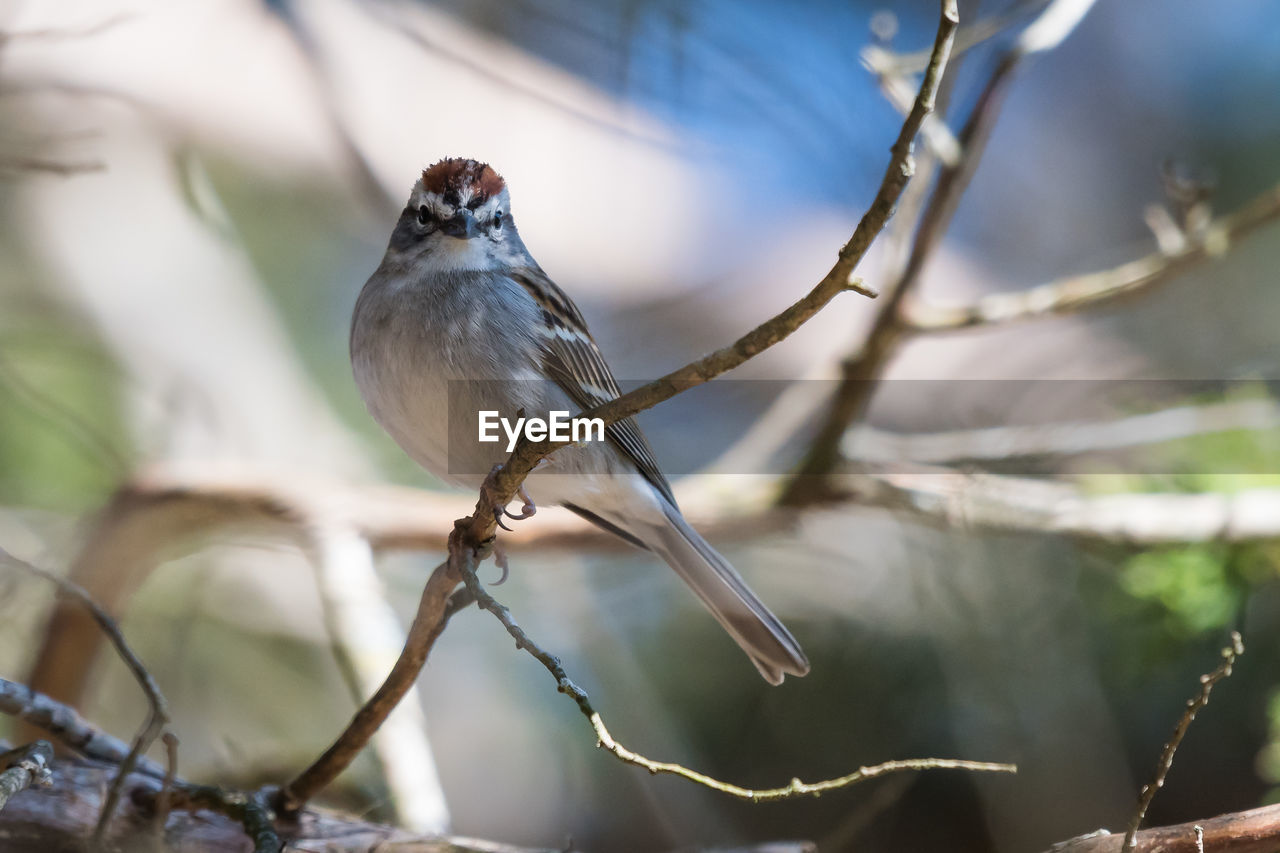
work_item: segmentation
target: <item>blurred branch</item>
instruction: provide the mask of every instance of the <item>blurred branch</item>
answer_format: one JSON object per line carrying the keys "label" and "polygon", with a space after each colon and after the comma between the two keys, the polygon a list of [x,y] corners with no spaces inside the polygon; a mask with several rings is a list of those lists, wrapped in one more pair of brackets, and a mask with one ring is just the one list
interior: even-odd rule
{"label": "blurred branch", "polygon": [[585,691],[569,678],[559,659],[542,649],[515,621],[508,608],[498,603],[484,588],[475,574],[473,554],[463,547],[464,558],[458,562],[463,582],[481,608],[493,614],[515,641],[517,649],[525,650],[547,669],[556,681],[558,691],[569,696],[592,725],[600,746],[625,763],[640,767],[652,774],[661,773],[675,775],[724,794],[754,802],[766,802],[816,796],[896,772],[941,769],[957,769],[979,772],[1016,773],[1016,765],[1009,764],[933,758],[890,761],[872,766],[865,766],[845,776],[809,784],[794,778],[787,786],[765,789],[751,789],[718,780],[675,763],[655,761],[632,751],[614,739]]}
{"label": "blurred branch", "polygon": [[106,164],[100,161],[63,161],[51,160],[35,157],[9,156],[0,156],[0,174],[13,175],[32,173],[44,173],[65,177],[105,170]]}
{"label": "blurred branch", "polygon": [[[286,820],[276,820],[269,810],[267,800],[271,791],[239,792],[193,784],[178,778],[172,779],[171,812],[166,819],[161,809],[164,787],[160,775],[132,773],[126,780],[129,795],[121,804],[121,819],[114,821],[108,846],[113,850],[147,850],[154,843],[153,828],[163,832],[164,849],[200,851],[204,853],[244,853],[246,833],[256,841],[256,851],[278,850],[283,842],[292,850],[323,850],[327,853],[368,853],[373,850],[411,850],[415,853],[557,853],[438,835],[424,836],[397,828],[321,812],[303,811]],[[29,789],[22,797],[12,798],[0,813],[0,846],[7,850],[81,850],[92,831],[108,781],[118,775],[118,762],[67,758],[48,763],[50,786]],[[0,712],[9,710],[2,704],[6,694],[31,693],[26,686],[0,681]],[[45,699],[55,707],[49,718],[76,718],[74,710]],[[111,736],[98,732],[89,741],[108,742]]]}
{"label": "blurred branch", "polygon": [[1088,496],[1069,484],[985,474],[966,474],[951,469],[897,464],[890,466],[856,465],[844,479],[853,502],[905,512],[929,523],[955,529],[978,528],[1039,534],[1052,534],[1129,546],[1153,546],[1215,542],[1244,542],[1280,539],[1280,489],[1256,489],[1230,493],[1172,494],[1137,493]]}
{"label": "blurred branch", "polygon": [[1280,405],[1271,400],[1245,400],[1175,408],[1106,421],[999,427],[929,433],[900,434],[863,425],[855,427],[843,438],[842,447],[851,461],[945,463],[967,460],[1006,460],[1020,457],[1050,455],[1063,456],[1105,450],[1148,445],[1207,434],[1239,430],[1269,430],[1280,427]]}
{"label": "blurred branch", "polygon": [[[19,683],[0,678],[0,713],[16,717],[45,732],[74,751],[91,759],[112,764],[121,764],[130,752],[129,745],[84,721],[73,709]],[[137,772],[159,779],[164,775],[164,769],[143,757],[135,768]]]}
{"label": "blurred branch", "polygon": [[1200,677],[1200,688],[1197,694],[1187,702],[1186,708],[1180,718],[1169,741],[1165,745],[1160,756],[1153,781],[1143,787],[1124,840],[1123,853],[1130,853],[1135,850],[1138,830],[1154,797],[1163,784],[1177,750],[1198,712],[1208,703],[1212,689],[1220,681],[1230,676],[1236,659],[1245,652],[1239,632],[1231,633],[1231,646],[1221,650],[1222,662],[1213,672]]}
{"label": "blurred branch", "polygon": [[152,676],[128,644],[116,623],[84,589],[69,580],[19,559],[0,547],[0,561],[51,582],[64,594],[74,598],[89,611],[100,628],[110,639],[118,654],[142,689],[149,706],[148,716],[137,733],[130,750],[121,763],[119,772],[109,788],[93,837],[95,847],[100,845],[119,800],[124,780],[136,767],[139,760],[168,724],[169,717],[167,704]]}
{"label": "blurred branch", "polygon": [[958,138],[962,155],[952,164],[944,164],[924,210],[909,257],[899,277],[879,302],[875,322],[857,351],[842,363],[842,382],[815,437],[797,471],[779,499],[786,505],[801,505],[821,499],[831,486],[826,477],[838,464],[840,440],[849,426],[862,416],[879,379],[909,328],[900,315],[901,304],[918,284],[922,270],[947,229],[958,203],[979,165],[988,137],[998,117],[1004,94],[1014,72],[1028,56],[1053,47],[1066,37],[1091,6],[1093,0],[1053,0],[997,63]]}
{"label": "blurred branch", "polygon": [[0,752],[0,810],[2,810],[12,796],[33,785],[49,785],[49,775],[48,765],[52,762],[53,755],[52,746],[46,741],[41,740],[4,752]]}
{"label": "blurred branch", "polygon": [[1159,251],[1111,269],[1047,283],[1020,292],[986,295],[967,305],[936,305],[924,302],[914,302],[903,305],[903,323],[916,331],[940,331],[995,324],[1084,310],[1143,293],[1202,263],[1219,258],[1259,228],[1280,219],[1280,184],[1256,197],[1240,209],[1209,224],[1201,235],[1189,234],[1175,252]]}

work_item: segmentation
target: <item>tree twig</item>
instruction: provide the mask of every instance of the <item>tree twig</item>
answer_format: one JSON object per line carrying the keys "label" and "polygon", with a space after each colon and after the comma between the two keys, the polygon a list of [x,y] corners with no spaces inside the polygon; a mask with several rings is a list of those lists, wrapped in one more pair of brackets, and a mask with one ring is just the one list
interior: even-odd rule
{"label": "tree twig", "polygon": [[1087,310],[1144,293],[1197,266],[1220,257],[1261,227],[1280,219],[1280,184],[1254,198],[1237,211],[1219,218],[1207,226],[1202,235],[1190,234],[1177,250],[1172,252],[1158,251],[1111,269],[1054,281],[1016,292],[986,295],[966,305],[946,305],[912,301],[903,305],[903,321],[914,330],[932,332],[970,328]]}
{"label": "tree twig", "polygon": [[46,741],[40,740],[5,752],[0,752],[0,811],[12,796],[32,785],[48,785],[49,767],[53,758],[52,746]]}
{"label": "tree twig", "polygon": [[1138,830],[1155,795],[1163,785],[1177,750],[1198,712],[1208,703],[1212,689],[1220,681],[1230,676],[1236,659],[1245,651],[1240,634],[1233,631],[1231,635],[1231,645],[1221,650],[1222,663],[1210,673],[1200,676],[1200,687],[1198,693],[1188,701],[1171,737],[1162,750],[1152,782],[1144,786],[1127,830],[1122,848],[1123,853],[1130,853],[1135,849]]}
{"label": "tree twig", "polygon": [[[601,418],[606,424],[629,417],[738,366],[789,336],[839,294],[851,288],[851,276],[865,253],[885,225],[914,170],[912,153],[914,141],[926,116],[931,114],[959,21],[956,0],[941,0],[941,15],[934,46],[917,97],[891,149],[891,157],[878,192],[847,243],[840,250],[836,263],[818,284],[801,299],[730,344],[611,401],[582,413],[582,417]],[[490,539],[496,529],[491,507],[509,502],[524,479],[541,459],[571,442],[548,441],[532,443],[522,439],[507,462],[489,475],[467,529],[467,539],[473,547]]]}
{"label": "tree twig", "polygon": [[828,410],[797,471],[779,498],[784,505],[801,506],[829,497],[830,484],[827,477],[839,463],[841,439],[849,426],[863,415],[879,378],[909,329],[900,316],[901,306],[918,284],[922,270],[947,229],[959,201],[977,169],[1012,75],[1026,57],[1053,47],[1066,37],[1095,0],[1052,0],[997,63],[958,137],[962,150],[957,161],[943,166],[922,215],[912,248],[902,272],[877,305],[878,312],[869,332],[855,353],[842,364],[842,379]]}
{"label": "tree twig", "polygon": [[450,595],[460,580],[452,556],[433,571],[424,587],[417,612],[409,629],[402,652],[381,686],[359,710],[345,729],[334,742],[317,760],[281,789],[276,798],[276,807],[282,812],[293,813],[336,778],[355,758],[415,682],[436,640],[446,625]]}
{"label": "tree twig", "polygon": [[[71,708],[20,683],[0,678],[0,712],[17,718],[45,732],[64,745],[86,757],[117,765],[123,762],[130,752],[129,744],[102,731],[84,720]],[[165,772],[163,768],[143,756],[139,761],[136,771],[158,779],[162,778]]]}
{"label": "tree twig", "polygon": [[149,714],[135,737],[129,752],[121,763],[119,772],[108,791],[93,838],[94,844],[100,845],[120,797],[125,778],[135,769],[141,757],[170,722],[167,703],[150,673],[128,644],[117,624],[83,588],[67,579],[15,557],[0,547],[0,560],[53,583],[64,593],[78,600],[91,614],[101,629],[110,639],[118,654],[140,686],[148,702]]}
{"label": "tree twig", "polygon": [[1013,764],[930,758],[890,761],[872,766],[865,766],[845,776],[809,784],[793,778],[786,786],[763,789],[752,789],[719,780],[676,763],[655,761],[627,748],[613,737],[585,691],[569,678],[559,659],[541,648],[515,621],[510,612],[486,591],[474,572],[474,556],[463,547],[458,565],[463,581],[480,608],[494,615],[514,640],[518,649],[525,650],[548,670],[556,681],[558,691],[569,696],[590,723],[601,747],[623,762],[645,769],[650,773],[675,775],[724,794],[753,802],[766,802],[819,795],[895,772],[940,769],[958,769],[979,772],[1017,773]]}

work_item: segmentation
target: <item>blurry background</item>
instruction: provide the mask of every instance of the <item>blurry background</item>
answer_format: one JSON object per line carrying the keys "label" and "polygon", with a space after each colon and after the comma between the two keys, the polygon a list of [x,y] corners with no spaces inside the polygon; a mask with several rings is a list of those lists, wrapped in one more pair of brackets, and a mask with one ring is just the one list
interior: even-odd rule
{"label": "blurry background", "polygon": [[[381,434],[359,404],[345,354],[350,309],[419,170],[445,155],[489,160],[507,179],[524,239],[545,269],[577,300],[619,378],[646,379],[725,343],[798,297],[824,274],[877,187],[901,119],[858,60],[874,14],[902,52],[927,47],[937,23],[935,3],[617,0],[296,0],[8,2],[0,19],[0,546],[50,568],[72,566],[114,491],[140,469],[194,470],[292,483],[396,483],[439,489]],[[620,740],[644,753],[757,787],[838,775],[881,760],[929,755],[1018,762],[1016,778],[936,774],[892,778],[816,800],[754,807],[622,765],[597,750],[583,720],[486,615],[461,613],[436,647],[418,691],[435,763],[415,782],[430,802],[437,777],[452,832],[516,843],[591,850],[660,850],[781,838],[810,838],[823,849],[1031,850],[1103,826],[1120,829],[1199,673],[1211,669],[1229,628],[1240,628],[1250,650],[1192,730],[1149,821],[1171,823],[1262,804],[1280,781],[1280,552],[1273,541],[1134,549],[1061,537],[926,526],[878,509],[812,510],[786,531],[717,543],[797,635],[814,663],[811,676],[770,690],[676,579],[644,554],[512,548],[513,578],[496,592],[588,690]],[[1066,42],[1019,71],[979,171],[921,285],[927,297],[956,300],[1110,267],[1155,249],[1142,210],[1162,199],[1161,164],[1170,159],[1214,183],[1213,210],[1228,213],[1280,180],[1280,15],[1270,1],[1101,0]],[[122,624],[171,700],[188,778],[244,784],[278,780],[322,749],[356,707],[334,658],[312,562],[288,539],[245,529],[176,547],[127,601]],[[1280,229],[1271,229],[1144,297],[1086,314],[923,339],[900,352],[889,379],[1277,379]],[[1228,491],[1279,484],[1275,432],[1247,431],[1178,442],[1132,473],[1087,488],[1135,491]],[[720,399],[703,389],[641,417],[659,455],[675,472],[708,464],[748,429],[783,383],[763,382]],[[910,432],[1007,422],[1046,402],[954,383],[897,383],[876,399],[869,422]],[[875,304],[851,294],[733,379],[828,379],[871,321]],[[0,674],[24,681],[35,662],[52,592],[0,573]],[[89,718],[126,737],[144,709],[122,667],[105,653],[90,663],[80,707]],[[376,562],[389,601],[405,622],[439,553],[389,552]],[[356,765],[330,800],[381,819],[400,819],[373,760]],[[952,114],[964,116],[1011,34],[966,52],[952,87]],[[1040,5],[962,2],[962,21],[1006,13],[1025,23]],[[678,482],[676,491],[745,489],[753,470]],[[104,585],[129,588],[130,566],[112,565]],[[427,803],[416,824],[443,827],[446,812]],[[881,254],[859,270],[875,286]]]}

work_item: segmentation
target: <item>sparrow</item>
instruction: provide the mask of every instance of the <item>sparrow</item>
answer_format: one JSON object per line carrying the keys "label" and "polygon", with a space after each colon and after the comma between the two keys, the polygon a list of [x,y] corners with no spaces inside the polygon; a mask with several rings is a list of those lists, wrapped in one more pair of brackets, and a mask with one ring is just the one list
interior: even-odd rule
{"label": "sparrow", "polygon": [[[499,412],[505,418],[546,417],[553,411],[581,412],[619,396],[621,391],[576,305],[547,275],[525,247],[515,226],[506,181],[489,165],[472,159],[446,158],[424,170],[391,234],[386,254],[359,294],[353,314],[350,349],[355,381],[371,415],[416,463],[447,482],[477,490],[491,469],[507,459],[505,442],[481,442],[476,424],[480,411]],[[601,439],[562,447],[525,479],[525,517],[540,503],[558,504],[637,547],[653,552],[675,570],[771,684],[781,684],[786,674],[804,676],[810,665],[795,638],[755,595],[731,565],[687,523],[645,437],[633,418],[609,424]]]}

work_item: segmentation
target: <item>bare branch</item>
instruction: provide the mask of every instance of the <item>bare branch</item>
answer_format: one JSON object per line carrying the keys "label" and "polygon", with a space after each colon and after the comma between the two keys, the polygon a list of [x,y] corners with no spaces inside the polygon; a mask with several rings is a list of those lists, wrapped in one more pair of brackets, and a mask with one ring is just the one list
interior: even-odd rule
{"label": "bare branch", "polygon": [[46,741],[42,740],[0,753],[0,811],[12,796],[32,785],[49,785],[49,766],[53,758],[52,746]]}
{"label": "bare branch", "polygon": [[[104,732],[85,721],[71,708],[20,683],[0,678],[0,713],[11,715],[47,733],[62,744],[87,757],[115,765],[122,763],[131,751],[128,744]],[[138,772],[160,779],[166,771],[158,765],[143,757],[136,768]]]}
{"label": "bare branch", "polygon": [[950,306],[916,302],[903,305],[903,321],[916,331],[938,331],[968,328],[1086,310],[1146,292],[1203,263],[1219,258],[1261,227],[1280,219],[1280,184],[1256,197],[1236,212],[1218,219],[1205,228],[1202,236],[1189,235],[1180,249],[1171,253],[1159,251],[1111,269],[1043,284],[1022,291],[984,296],[970,304]]}
{"label": "bare branch", "polygon": [[[842,381],[802,463],[780,498],[782,503],[798,507],[824,498],[830,486],[825,477],[838,465],[840,440],[849,426],[863,415],[877,380],[908,330],[900,315],[901,306],[919,282],[924,266],[946,231],[959,201],[980,163],[987,139],[997,119],[1008,83],[1024,58],[1058,43],[1050,37],[1065,38],[1076,20],[1088,10],[1094,0],[1053,0],[997,64],[959,136],[962,154],[953,164],[944,165],[924,210],[906,265],[885,298],[878,303],[879,314],[858,351],[842,364]],[[1034,31],[1040,35],[1028,39],[1027,34]]]}
{"label": "bare branch", "polygon": [[1173,734],[1162,750],[1153,781],[1143,788],[1127,831],[1122,849],[1123,853],[1130,853],[1135,849],[1138,830],[1154,797],[1163,784],[1177,750],[1198,712],[1208,703],[1212,689],[1220,681],[1230,676],[1236,659],[1245,652],[1239,632],[1232,632],[1231,646],[1221,650],[1223,661],[1213,672],[1200,676],[1200,690],[1188,703],[1175,728]]}
{"label": "bare branch", "polygon": [[450,558],[435,569],[425,585],[418,610],[409,629],[403,651],[379,689],[360,709],[339,737],[314,763],[281,789],[276,799],[277,809],[292,814],[336,778],[355,758],[413,685],[433,646],[446,624],[450,594],[461,580]]}
{"label": "bare branch", "polygon": [[546,668],[556,681],[558,691],[569,696],[588,719],[598,739],[598,745],[625,763],[640,767],[652,774],[671,774],[733,797],[754,802],[769,802],[823,794],[896,772],[941,769],[958,769],[979,772],[1016,773],[1016,765],[1008,764],[932,758],[891,761],[872,766],[865,766],[845,776],[808,784],[794,778],[787,786],[765,789],[750,789],[719,780],[676,763],[655,761],[629,749],[614,739],[584,690],[569,678],[559,659],[542,649],[515,621],[508,608],[497,602],[484,588],[475,574],[473,554],[463,548],[463,557],[458,563],[463,582],[481,608],[493,614],[516,642],[517,649],[525,650]]}
{"label": "bare branch", "polygon": [[[916,99],[891,150],[891,158],[877,194],[830,271],[807,295],[731,344],[609,402],[582,413],[583,417],[602,418],[606,424],[629,417],[736,367],[789,336],[839,294],[851,288],[851,276],[866,251],[887,222],[913,171],[912,144],[926,116],[931,113],[959,20],[955,0],[942,0],[940,21],[931,58]],[[523,438],[506,464],[488,476],[466,534],[473,546],[491,538],[495,528],[491,507],[510,502],[521,483],[539,460],[569,443],[549,441],[531,444]]]}
{"label": "bare branch", "polygon": [[[1247,811],[1227,814],[1187,823],[1144,830],[1137,833],[1135,850],[1139,853],[1203,853],[1207,850],[1216,853],[1274,853],[1280,843],[1280,805],[1270,805]],[[1122,836],[1101,831],[1053,845],[1048,853],[1120,853],[1123,843]]]}
{"label": "bare branch", "polygon": [[138,764],[139,760],[163,730],[169,721],[167,704],[152,676],[128,644],[116,623],[83,588],[69,580],[19,559],[0,547],[0,560],[51,582],[64,593],[78,600],[91,614],[101,629],[111,640],[117,652],[145,694],[149,705],[149,715],[136,735],[129,753],[121,763],[119,772],[109,790],[94,835],[94,844],[100,844],[120,797],[123,782]]}

